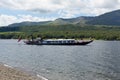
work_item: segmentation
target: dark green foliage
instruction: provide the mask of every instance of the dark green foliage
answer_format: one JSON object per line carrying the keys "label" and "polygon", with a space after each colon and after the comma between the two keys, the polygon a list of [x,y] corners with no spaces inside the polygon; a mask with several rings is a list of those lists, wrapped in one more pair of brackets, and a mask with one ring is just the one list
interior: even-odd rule
{"label": "dark green foliage", "polygon": [[0,30],[0,32],[4,32],[15,31],[19,31],[19,27],[1,27]]}
{"label": "dark green foliage", "polygon": [[80,38],[78,39],[83,38],[90,38],[90,37],[92,38],[106,40],[120,40],[120,27],[104,26],[85,26],[77,25],[73,25],[67,24],[69,25],[51,25],[47,26],[49,25],[35,26],[24,26],[16,28],[17,27],[12,28],[14,27],[4,28],[0,28],[0,30],[2,30],[4,31],[1,31],[0,36],[0,38],[5,39],[9,39],[13,38],[15,39],[20,37],[21,35],[23,39],[24,38],[30,38],[30,35],[33,35],[34,38],[40,37],[45,38]]}
{"label": "dark green foliage", "polygon": [[0,35],[0,39],[18,39],[21,35],[23,39],[24,37],[25,39],[25,34],[20,32],[1,32]]}
{"label": "dark green foliage", "polygon": [[[0,38],[4,39],[19,38],[21,35],[23,39],[24,38],[30,37],[30,35],[33,35],[34,38],[40,37],[47,38],[89,38],[91,37],[96,39],[111,40],[120,40],[120,10],[115,10],[117,11],[111,11],[113,12],[106,13],[102,15],[94,17],[86,17],[84,16],[75,18],[67,19],[60,18],[53,21],[37,22],[24,22],[12,24],[7,27],[0,27]],[[110,26],[105,26],[107,25],[112,25]]]}

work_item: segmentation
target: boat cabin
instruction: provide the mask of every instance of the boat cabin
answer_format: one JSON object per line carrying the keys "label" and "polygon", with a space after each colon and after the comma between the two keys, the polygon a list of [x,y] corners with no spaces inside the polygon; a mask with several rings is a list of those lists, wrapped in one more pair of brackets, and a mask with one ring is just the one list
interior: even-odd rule
{"label": "boat cabin", "polygon": [[47,39],[45,40],[41,43],[46,43],[46,44],[51,43],[54,44],[52,43],[56,44],[67,43],[74,43],[75,41],[75,39]]}

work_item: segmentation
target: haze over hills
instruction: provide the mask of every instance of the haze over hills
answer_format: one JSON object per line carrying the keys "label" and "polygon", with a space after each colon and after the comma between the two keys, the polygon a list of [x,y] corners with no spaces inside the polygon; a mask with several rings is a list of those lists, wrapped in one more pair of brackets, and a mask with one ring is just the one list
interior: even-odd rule
{"label": "haze over hills", "polygon": [[120,26],[120,10],[117,10],[110,12],[97,16],[91,17],[93,16],[83,16],[75,18],[63,19],[65,18],[59,18],[53,21],[49,21],[37,22],[27,22],[15,23],[8,26],[6,27],[14,27],[27,26],[31,26],[38,25],[36,26],[41,25],[62,25],[67,24],[82,25],[109,25],[116,26]]}

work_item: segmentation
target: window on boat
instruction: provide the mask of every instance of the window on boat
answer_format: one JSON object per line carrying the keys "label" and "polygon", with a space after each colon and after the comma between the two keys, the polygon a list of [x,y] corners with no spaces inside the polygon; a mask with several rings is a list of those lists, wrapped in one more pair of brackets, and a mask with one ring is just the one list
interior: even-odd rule
{"label": "window on boat", "polygon": [[47,43],[50,43],[50,41],[47,41]]}
{"label": "window on boat", "polygon": [[54,43],[54,41],[50,41],[50,43]]}
{"label": "window on boat", "polygon": [[74,41],[71,41],[71,43],[74,43]]}
{"label": "window on boat", "polygon": [[66,41],[63,41],[63,43],[66,43]]}
{"label": "window on boat", "polygon": [[55,41],[55,43],[58,43],[58,41]]}
{"label": "window on boat", "polygon": [[59,43],[62,43],[62,41],[59,41]]}
{"label": "window on boat", "polygon": [[70,41],[66,41],[69,43],[70,43]]}

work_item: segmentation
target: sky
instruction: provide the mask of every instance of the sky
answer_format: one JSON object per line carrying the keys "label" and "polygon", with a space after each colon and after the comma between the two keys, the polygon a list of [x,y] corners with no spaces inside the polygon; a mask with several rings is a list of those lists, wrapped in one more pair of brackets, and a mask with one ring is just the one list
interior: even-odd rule
{"label": "sky", "polygon": [[0,26],[6,26],[13,23],[17,23],[25,21],[31,21],[35,22],[44,21],[54,20],[58,18],[72,18],[82,16],[97,16],[105,13],[108,12],[115,10],[120,9],[120,0],[0,0]]}

